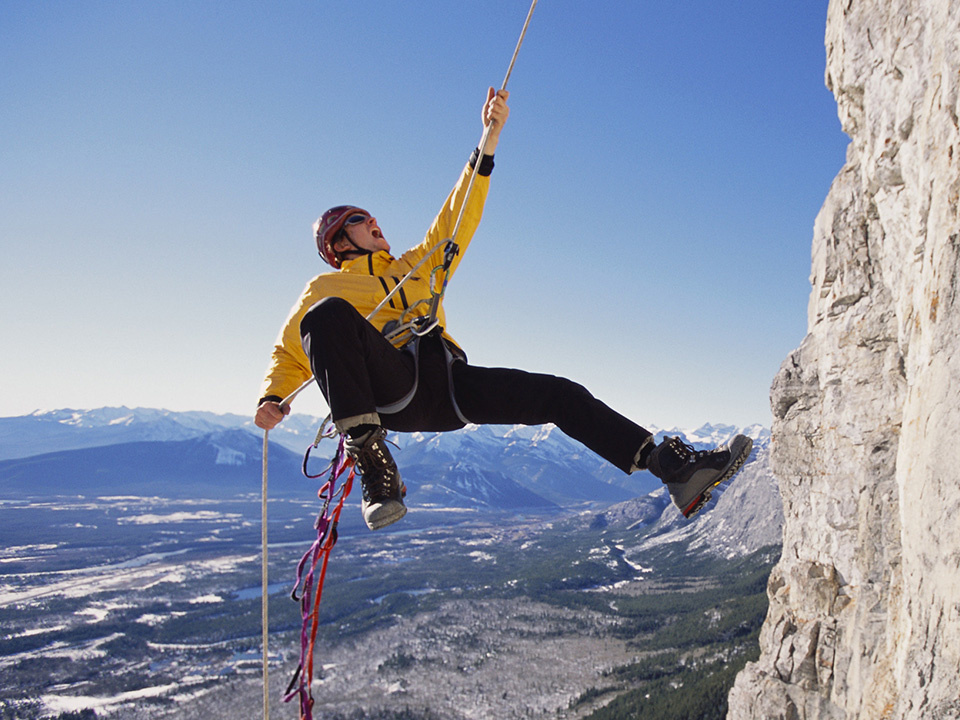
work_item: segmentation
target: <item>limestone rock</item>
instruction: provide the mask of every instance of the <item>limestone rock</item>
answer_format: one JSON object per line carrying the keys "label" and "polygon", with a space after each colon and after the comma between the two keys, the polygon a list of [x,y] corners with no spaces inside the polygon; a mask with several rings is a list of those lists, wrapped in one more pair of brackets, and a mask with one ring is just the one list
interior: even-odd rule
{"label": "limestone rock", "polygon": [[826,29],[827,85],[835,95],[843,128],[851,139],[845,162],[815,222],[807,337],[783,364],[770,392],[774,415],[772,465],[779,482],[785,516],[783,554],[769,582],[770,609],[761,636],[761,658],[741,672],[730,695],[729,718],[837,719],[960,718],[960,290],[960,219],[957,214],[960,184],[960,4],[954,0],[830,0]]}

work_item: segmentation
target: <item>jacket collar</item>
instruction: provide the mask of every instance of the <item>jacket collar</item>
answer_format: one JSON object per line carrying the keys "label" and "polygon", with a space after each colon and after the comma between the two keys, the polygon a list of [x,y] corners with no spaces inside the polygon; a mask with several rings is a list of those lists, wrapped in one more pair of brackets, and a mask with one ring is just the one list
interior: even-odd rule
{"label": "jacket collar", "polygon": [[396,260],[387,252],[382,250],[373,253],[360,256],[347,260],[341,265],[340,272],[376,275],[390,266]]}

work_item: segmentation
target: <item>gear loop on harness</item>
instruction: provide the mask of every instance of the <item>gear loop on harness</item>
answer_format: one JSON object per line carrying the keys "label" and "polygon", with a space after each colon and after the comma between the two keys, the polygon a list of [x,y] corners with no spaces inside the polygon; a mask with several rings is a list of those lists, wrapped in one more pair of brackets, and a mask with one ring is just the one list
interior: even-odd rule
{"label": "gear loop on harness", "polygon": [[[336,457],[331,459],[327,466],[320,472],[316,474],[310,474],[307,469],[311,451],[318,448],[322,440],[335,438],[338,434],[332,423],[332,415],[328,414],[323,420],[313,443],[306,449],[301,467],[303,475],[309,479],[315,479],[326,475],[332,471]],[[318,495],[322,495],[327,485],[323,485],[318,492]]]}

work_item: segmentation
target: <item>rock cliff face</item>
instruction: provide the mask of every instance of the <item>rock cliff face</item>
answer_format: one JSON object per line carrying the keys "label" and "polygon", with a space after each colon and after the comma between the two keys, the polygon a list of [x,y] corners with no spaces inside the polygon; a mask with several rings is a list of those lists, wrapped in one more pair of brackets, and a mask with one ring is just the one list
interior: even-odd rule
{"label": "rock cliff face", "polygon": [[779,480],[785,515],[783,555],[768,584],[771,606],[761,637],[762,658],[742,671],[730,695],[729,718],[833,719],[960,718],[960,248],[958,197],[960,190],[960,3],[955,0],[830,0],[826,32],[827,84],[835,95],[843,128],[851,139],[846,162],[834,182],[815,224],[807,337],[787,359],[773,383],[773,469]]}

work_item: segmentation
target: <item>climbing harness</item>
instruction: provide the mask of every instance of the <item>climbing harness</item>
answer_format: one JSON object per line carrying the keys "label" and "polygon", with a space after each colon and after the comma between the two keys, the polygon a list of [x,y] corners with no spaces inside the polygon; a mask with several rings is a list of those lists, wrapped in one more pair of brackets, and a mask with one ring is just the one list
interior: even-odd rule
{"label": "climbing harness", "polygon": [[[316,524],[317,538],[298,564],[297,582],[291,595],[301,603],[302,619],[300,664],[285,693],[284,701],[299,697],[302,720],[312,720],[313,697],[311,691],[315,642],[319,619],[319,608],[329,555],[337,539],[337,526],[344,502],[350,492],[355,475],[352,462],[345,453],[345,438],[341,433],[335,456],[326,470],[315,476],[307,475],[308,448],[304,458],[303,470],[306,477],[330,477],[317,493],[323,502]],[[431,270],[429,286],[431,297],[416,303],[405,311],[399,322],[384,330],[387,339],[403,347],[410,339],[423,337],[437,328],[439,308],[446,290],[449,270],[459,251],[456,240],[486,147],[491,125],[487,125],[484,130],[462,204],[451,236],[436,243],[407,274],[403,277],[366,318],[370,322],[382,309],[439,249],[443,248],[443,261]],[[268,445],[269,431],[265,429],[263,439],[261,505],[261,573],[263,720],[269,720],[269,659],[268,648],[269,626],[268,571]],[[506,89],[538,0],[532,1],[501,87]],[[312,448],[316,448],[323,438],[336,437],[336,431],[327,425],[329,417],[322,424]],[[284,411],[300,393],[315,380],[311,378],[281,401],[280,406]],[[409,311],[424,302],[429,302],[429,313],[425,316],[408,317]],[[337,482],[348,467],[350,473],[338,489]],[[331,512],[330,505],[338,495],[339,499]]]}

